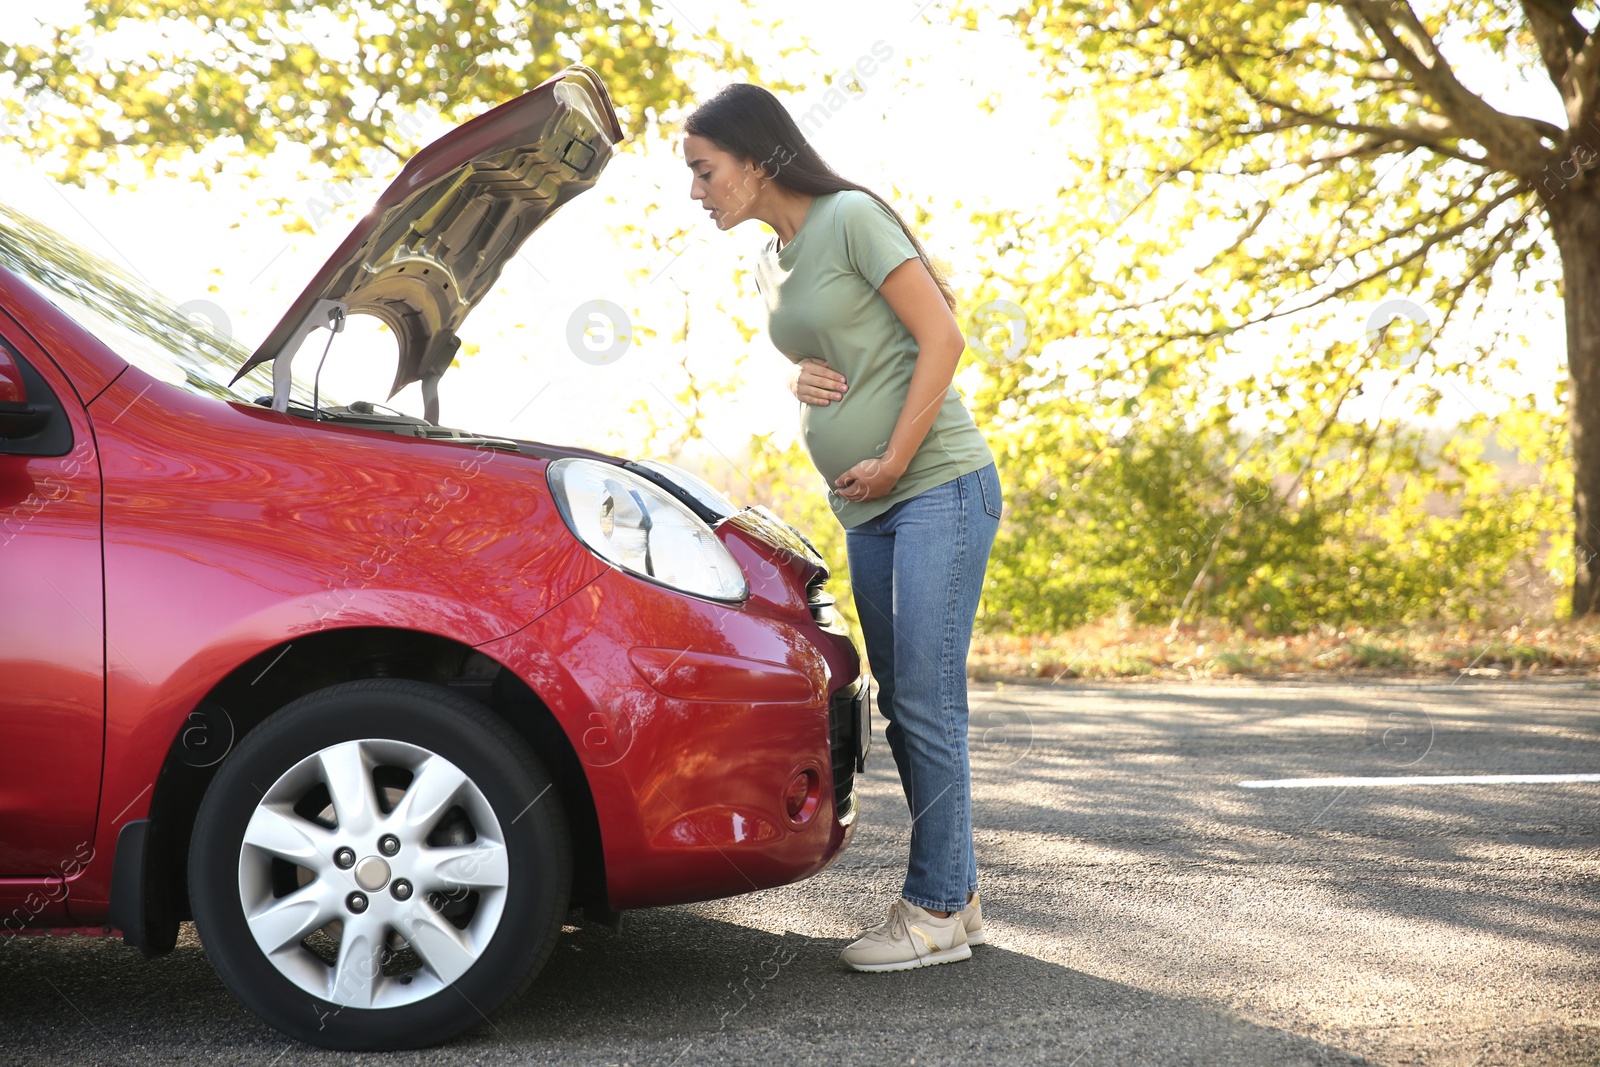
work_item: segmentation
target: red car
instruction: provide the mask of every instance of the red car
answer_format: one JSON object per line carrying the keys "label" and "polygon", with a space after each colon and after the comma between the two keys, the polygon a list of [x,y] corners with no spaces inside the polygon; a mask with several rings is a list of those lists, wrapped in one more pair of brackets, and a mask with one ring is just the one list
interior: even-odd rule
{"label": "red car", "polygon": [[[595,182],[623,134],[596,73],[576,65],[418,152],[252,356],[42,226],[0,209],[0,726],[10,753],[0,785],[0,933],[115,932],[151,957],[172,949],[181,921],[191,917],[222,981],[259,1016],[292,1036],[330,1048],[383,1049],[432,1044],[454,1036],[533,981],[572,906],[605,923],[629,909],[712,899],[792,882],[820,872],[849,840],[870,728],[857,648],[832,611],[824,563],[804,537],[762,507],[738,508],[704,482],[670,465],[440,427],[436,384],[456,351],[461,322],[544,218]],[[290,372],[303,341],[308,372],[350,314],[376,316],[400,339],[395,389],[421,382],[427,418],[409,418],[370,402],[336,403]]]}

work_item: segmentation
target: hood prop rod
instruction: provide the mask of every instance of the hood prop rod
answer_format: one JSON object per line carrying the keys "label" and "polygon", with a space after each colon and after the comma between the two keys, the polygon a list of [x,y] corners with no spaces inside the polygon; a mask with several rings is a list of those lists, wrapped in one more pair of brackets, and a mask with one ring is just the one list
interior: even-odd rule
{"label": "hood prop rod", "polygon": [[346,319],[345,309],[334,306],[329,313],[329,336],[315,373],[313,385],[313,409],[314,421],[321,421],[319,395],[320,375],[336,334],[343,331]]}

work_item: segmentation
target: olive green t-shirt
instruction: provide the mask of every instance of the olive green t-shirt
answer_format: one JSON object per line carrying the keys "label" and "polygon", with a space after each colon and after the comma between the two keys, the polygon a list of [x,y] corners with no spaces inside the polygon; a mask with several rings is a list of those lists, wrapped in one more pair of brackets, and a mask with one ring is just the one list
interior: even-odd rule
{"label": "olive green t-shirt", "polygon": [[800,402],[802,439],[813,463],[825,480],[829,504],[846,529],[875,517],[906,498],[988,465],[994,458],[953,384],[948,388],[937,417],[896,485],[886,496],[860,503],[836,495],[835,479],[862,459],[882,457],[905,403],[918,352],[916,340],[877,289],[892,269],[918,254],[893,214],[871,195],[854,189],[816,196],[792,241],[778,249],[775,234],[757,256],[754,274],[769,311],[769,335],[780,352],[796,363],[807,357],[818,357],[844,376],[848,386],[842,399],[821,407]]}

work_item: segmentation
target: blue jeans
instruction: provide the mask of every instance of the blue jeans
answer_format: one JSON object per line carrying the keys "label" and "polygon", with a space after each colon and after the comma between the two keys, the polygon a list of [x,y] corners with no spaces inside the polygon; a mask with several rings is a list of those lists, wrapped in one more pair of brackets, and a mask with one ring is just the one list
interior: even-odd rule
{"label": "blue jeans", "polygon": [[988,558],[999,524],[1002,494],[994,462],[899,502],[880,515],[845,531],[854,596],[872,675],[877,682],[879,710],[889,722],[885,733],[912,816],[910,859],[902,896],[925,909],[956,911],[965,906],[968,893],[978,890],[972,833],[966,658]]}

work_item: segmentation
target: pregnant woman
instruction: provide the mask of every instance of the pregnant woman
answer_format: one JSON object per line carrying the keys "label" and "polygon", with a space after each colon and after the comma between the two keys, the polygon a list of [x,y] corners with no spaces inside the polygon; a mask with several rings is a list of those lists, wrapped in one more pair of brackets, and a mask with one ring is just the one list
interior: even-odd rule
{"label": "pregnant woman", "polygon": [[991,452],[951,382],[964,346],[949,288],[894,210],[872,192],[837,175],[814,151],[784,106],[766,89],[743,83],[728,86],[698,106],[685,122],[684,155],[692,174],[691,193],[722,231],[756,218],[776,231],[758,255],[754,277],[769,310],[769,337],[797,368],[790,385],[802,404],[801,431],[811,460],[827,482],[829,503],[845,529],[854,597],[892,753],[912,816],[909,870],[887,919],[844,949],[842,959],[856,970],[888,972],[965,959],[984,938],[971,825],[966,657],[986,566],[1001,514],[1000,484]]}

